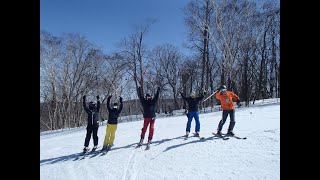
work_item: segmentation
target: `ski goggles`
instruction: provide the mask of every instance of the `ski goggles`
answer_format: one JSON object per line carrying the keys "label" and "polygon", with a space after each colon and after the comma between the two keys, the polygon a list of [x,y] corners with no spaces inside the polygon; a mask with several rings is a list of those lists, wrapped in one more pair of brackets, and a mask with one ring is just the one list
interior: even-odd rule
{"label": "ski goggles", "polygon": [[226,92],[228,90],[226,89],[221,89],[220,92]]}

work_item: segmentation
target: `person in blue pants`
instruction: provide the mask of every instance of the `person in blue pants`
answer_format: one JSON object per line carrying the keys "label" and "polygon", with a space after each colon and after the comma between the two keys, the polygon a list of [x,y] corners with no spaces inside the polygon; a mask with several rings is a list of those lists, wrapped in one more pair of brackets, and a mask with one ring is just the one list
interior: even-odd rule
{"label": "person in blue pants", "polygon": [[203,91],[201,95],[196,97],[195,93],[193,92],[190,93],[190,97],[186,97],[184,96],[182,90],[180,93],[182,98],[188,103],[188,115],[187,113],[188,120],[186,128],[186,136],[188,136],[190,132],[191,124],[191,123],[194,117],[196,123],[195,130],[195,135],[198,136],[199,136],[200,130],[200,123],[199,119],[198,106],[200,101],[203,100],[204,96],[206,93],[206,91]]}

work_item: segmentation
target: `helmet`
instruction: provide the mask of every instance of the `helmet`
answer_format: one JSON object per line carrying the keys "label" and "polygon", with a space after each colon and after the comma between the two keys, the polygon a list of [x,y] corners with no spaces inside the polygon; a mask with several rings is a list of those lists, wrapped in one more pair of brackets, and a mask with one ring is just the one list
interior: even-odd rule
{"label": "helmet", "polygon": [[224,85],[222,85],[218,88],[220,89],[218,90],[223,92],[227,90],[227,87]]}
{"label": "helmet", "polygon": [[97,107],[96,108],[96,103],[92,102],[89,102],[89,109],[92,110],[96,109]]}

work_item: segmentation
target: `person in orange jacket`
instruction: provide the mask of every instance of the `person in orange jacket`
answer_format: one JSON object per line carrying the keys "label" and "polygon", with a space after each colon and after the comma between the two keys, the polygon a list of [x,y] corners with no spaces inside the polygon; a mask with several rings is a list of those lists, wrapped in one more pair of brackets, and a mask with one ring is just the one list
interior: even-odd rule
{"label": "person in orange jacket", "polygon": [[227,91],[227,88],[224,84],[217,89],[215,96],[221,103],[221,107],[223,111],[222,114],[222,118],[219,123],[218,126],[217,131],[217,135],[222,136],[221,131],[226,120],[229,114],[230,116],[230,123],[228,129],[227,136],[234,136],[233,129],[235,125],[235,111],[233,103],[233,101],[231,100],[235,99],[239,107],[241,106],[240,99],[236,94],[230,91]]}

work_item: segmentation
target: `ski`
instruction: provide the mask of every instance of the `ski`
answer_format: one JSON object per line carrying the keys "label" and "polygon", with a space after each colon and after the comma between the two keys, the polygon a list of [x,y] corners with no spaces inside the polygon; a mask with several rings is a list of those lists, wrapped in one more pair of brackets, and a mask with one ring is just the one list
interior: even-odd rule
{"label": "ski", "polygon": [[135,147],[136,149],[141,147],[143,145],[141,144],[137,144]]}
{"label": "ski", "polygon": [[213,132],[212,133],[213,135],[217,137],[222,138],[224,140],[228,140],[229,138],[230,137],[225,137],[217,134]]}
{"label": "ski", "polygon": [[90,148],[86,151],[84,151],[80,153],[79,154],[77,158],[74,160],[81,159],[79,160],[86,158],[84,157],[90,153],[90,149],[92,148]]}
{"label": "ski", "polygon": [[225,134],[223,134],[225,138],[226,137],[233,137],[237,139],[247,139],[247,137],[243,137],[235,136],[237,135],[232,136]]}
{"label": "ski", "polygon": [[101,146],[96,147],[98,148],[91,148],[93,149],[89,152],[92,153],[97,152],[95,151],[101,147]]}
{"label": "ski", "polygon": [[205,139],[205,137],[198,136],[200,135],[196,133],[193,133],[195,138],[196,137],[197,137],[201,140]]}
{"label": "ski", "polygon": [[112,146],[113,147],[112,145],[111,147],[109,146],[107,147],[106,148],[101,150],[101,154],[102,152],[101,156],[106,155],[110,150]]}
{"label": "ski", "polygon": [[149,150],[150,148],[150,144],[147,144],[146,148],[145,149],[145,150]]}
{"label": "ski", "polygon": [[187,140],[189,136],[188,134],[186,135],[184,135],[184,140]]}
{"label": "ski", "polygon": [[89,152],[91,148],[90,148],[86,151],[84,151],[79,154],[79,156],[83,156],[89,153]]}

